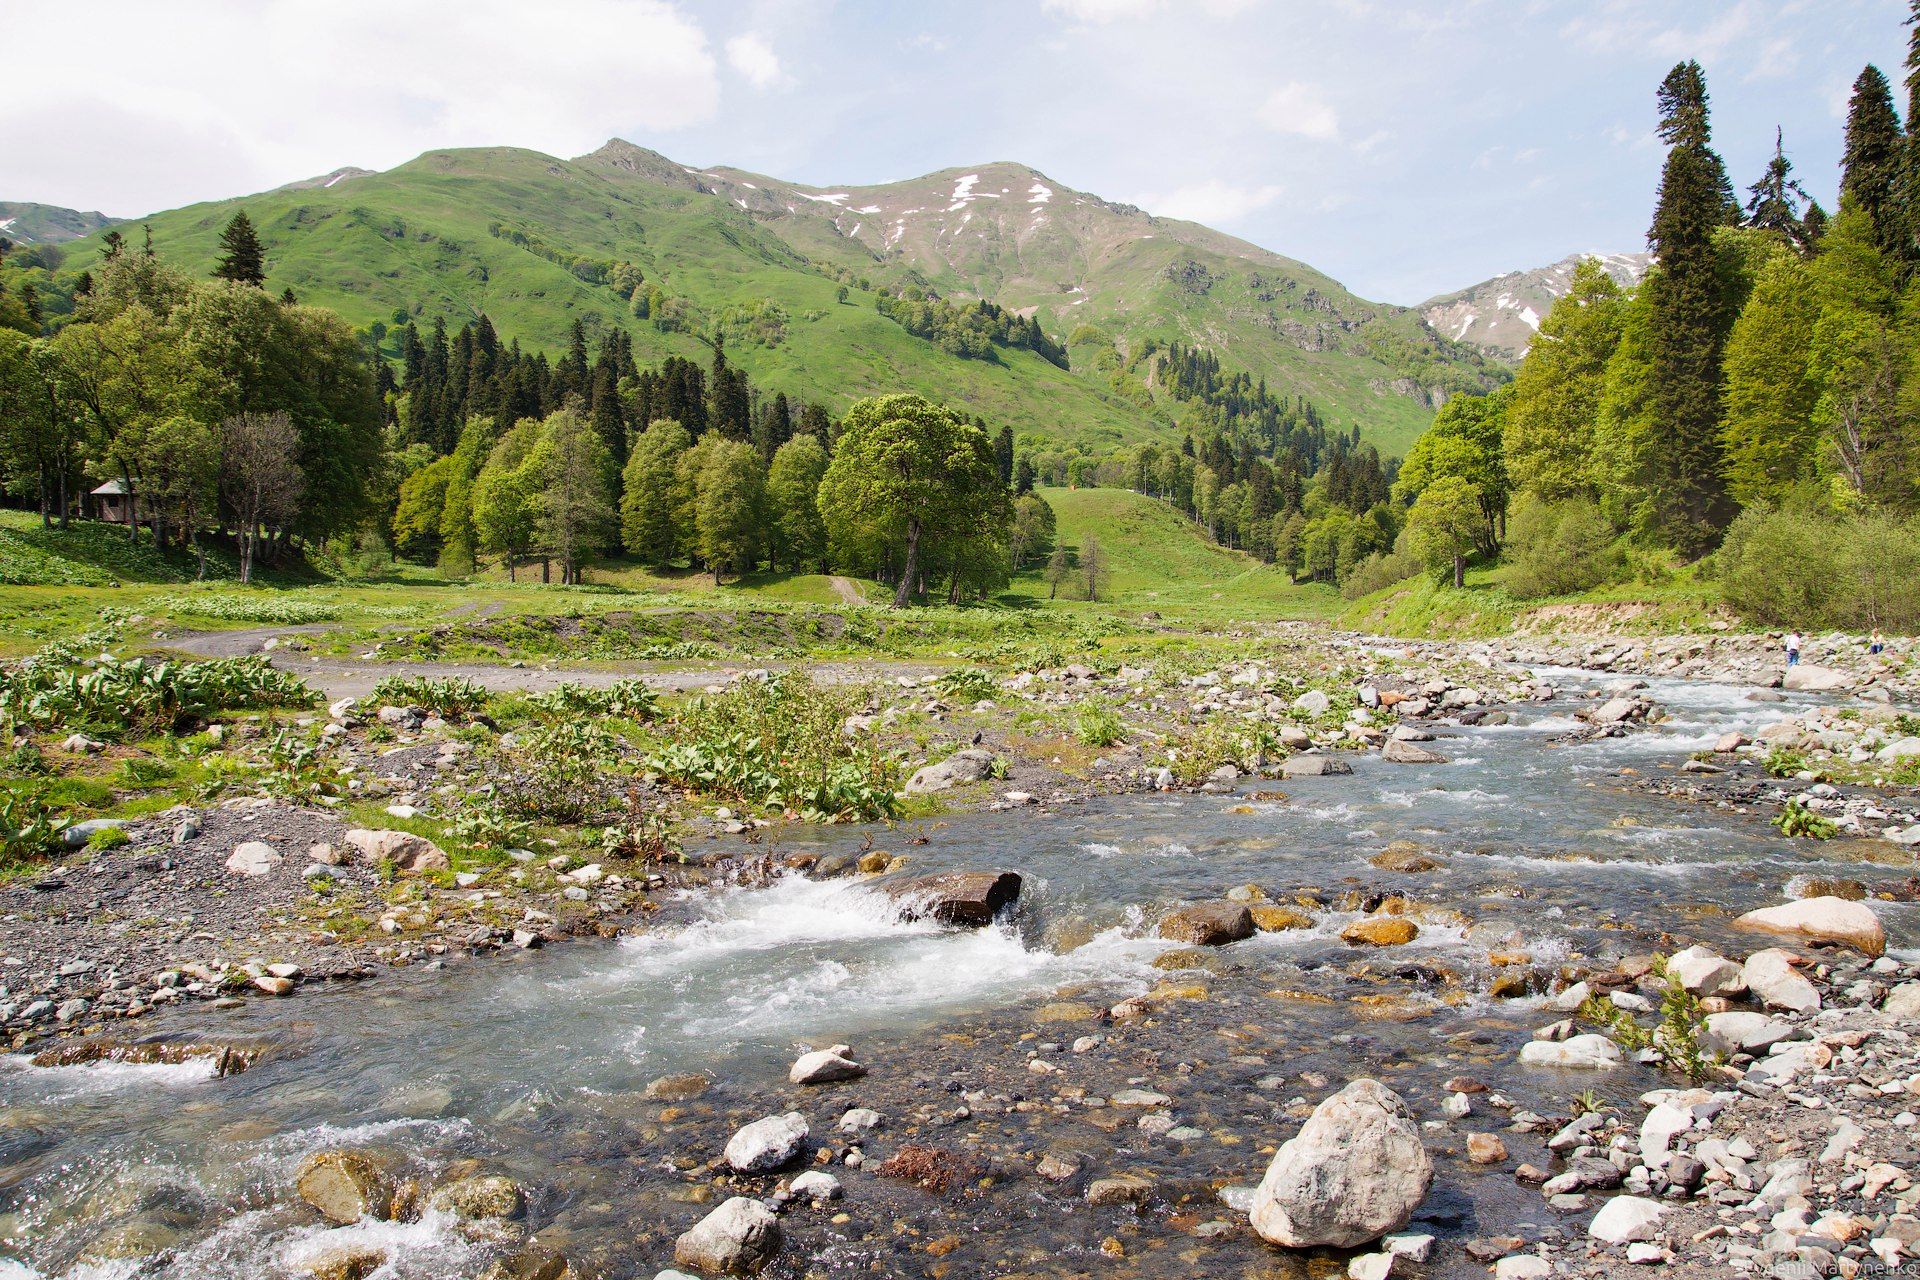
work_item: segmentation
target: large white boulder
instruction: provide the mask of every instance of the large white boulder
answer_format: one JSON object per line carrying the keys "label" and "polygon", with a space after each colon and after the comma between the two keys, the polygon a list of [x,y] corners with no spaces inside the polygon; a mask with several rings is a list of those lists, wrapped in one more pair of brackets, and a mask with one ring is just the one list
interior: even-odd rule
{"label": "large white boulder", "polygon": [[1264,1240],[1287,1247],[1358,1247],[1405,1226],[1432,1185],[1433,1167],[1410,1111],[1396,1093],[1373,1079],[1358,1079],[1319,1104],[1297,1135],[1278,1150],[1256,1190],[1250,1211],[1251,1225]]}
{"label": "large white boulder", "polygon": [[1749,912],[1734,920],[1735,927],[1849,946],[1871,956],[1880,956],[1885,950],[1885,930],[1872,909],[1863,904],[1836,897],[1827,896],[1805,899]]}
{"label": "large white boulder", "polygon": [[1693,946],[1672,955],[1666,962],[1667,973],[1679,982],[1686,991],[1697,996],[1732,996],[1743,992],[1746,986],[1741,968],[1705,947]]}
{"label": "large white boulder", "polygon": [[908,794],[923,794],[945,790],[957,786],[980,782],[991,775],[995,762],[991,753],[979,748],[966,748],[944,760],[926,765],[917,770],[907,782],[905,790]]}
{"label": "large white boulder", "polygon": [[283,856],[266,843],[258,841],[248,841],[236,846],[224,865],[229,872],[249,877],[257,877],[267,875],[283,861]]}
{"label": "large white boulder", "polygon": [[1788,690],[1821,692],[1849,689],[1856,683],[1853,677],[1845,672],[1829,667],[1802,663],[1787,668],[1781,686]]}
{"label": "large white boulder", "polygon": [[1665,1207],[1657,1201],[1638,1196],[1622,1195],[1610,1200],[1589,1224],[1589,1235],[1600,1242],[1617,1243],[1652,1240]]}
{"label": "large white boulder", "polygon": [[794,1158],[807,1138],[809,1127],[804,1117],[795,1111],[783,1115],[768,1117],[744,1126],[730,1138],[724,1150],[725,1159],[734,1170],[743,1173],[764,1173],[777,1169]]}
{"label": "large white boulder", "polygon": [[1620,1066],[1624,1057],[1618,1046],[1604,1035],[1589,1033],[1573,1036],[1563,1041],[1531,1041],[1522,1048],[1518,1061],[1525,1065],[1575,1069],[1609,1070]]}
{"label": "large white boulder", "polygon": [[409,873],[447,870],[451,866],[447,854],[430,839],[404,831],[389,829],[353,829],[346,832],[343,839],[364,862],[375,865],[390,861],[396,870]]}
{"label": "large white boulder", "polygon": [[1766,1007],[1804,1014],[1819,1011],[1822,998],[1812,983],[1794,967],[1792,953],[1780,948],[1768,948],[1749,955],[1743,967],[1742,976],[1750,993]]}
{"label": "large white boulder", "polygon": [[709,1273],[743,1275],[759,1271],[780,1247],[781,1229],[776,1214],[758,1201],[741,1195],[728,1199],[675,1241],[675,1263]]}
{"label": "large white boulder", "polygon": [[849,1057],[850,1046],[838,1044],[826,1049],[813,1051],[801,1056],[789,1070],[790,1083],[805,1085],[832,1083],[854,1079],[866,1074],[866,1068]]}

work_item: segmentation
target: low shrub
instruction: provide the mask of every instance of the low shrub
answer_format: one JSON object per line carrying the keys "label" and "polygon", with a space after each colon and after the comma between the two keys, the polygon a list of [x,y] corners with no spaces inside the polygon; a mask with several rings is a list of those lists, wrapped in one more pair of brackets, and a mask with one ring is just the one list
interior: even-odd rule
{"label": "low shrub", "polygon": [[1712,566],[1727,604],[1744,616],[1765,624],[1861,630],[1877,627],[1900,632],[1920,632],[1920,594],[1912,586],[1920,577],[1920,520],[1874,511],[1834,514],[1809,509],[1756,507],[1743,512],[1731,525]]}
{"label": "low shrub", "polygon": [[381,678],[362,702],[376,707],[386,705],[417,707],[447,719],[464,718],[485,708],[489,696],[484,687],[465,677],[431,677],[415,675],[396,675]]}

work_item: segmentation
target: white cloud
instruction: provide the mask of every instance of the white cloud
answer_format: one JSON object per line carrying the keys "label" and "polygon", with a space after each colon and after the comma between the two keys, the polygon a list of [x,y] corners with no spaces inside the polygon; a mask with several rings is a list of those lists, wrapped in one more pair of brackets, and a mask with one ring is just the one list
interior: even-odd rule
{"label": "white cloud", "polygon": [[1256,112],[1257,118],[1270,129],[1313,139],[1329,140],[1339,136],[1339,115],[1316,87],[1294,81],[1274,90]]}
{"label": "white cloud", "polygon": [[1253,8],[1261,0],[1196,0],[1190,5],[1175,6],[1170,0],[1042,0],[1042,11],[1062,16],[1084,25],[1102,25],[1118,21],[1142,18],[1170,9],[1176,11],[1188,7],[1197,8],[1209,16],[1221,18],[1234,16]]}
{"label": "white cloud", "polygon": [[732,68],[756,87],[763,90],[781,87],[791,84],[791,78],[786,74],[778,57],[768,41],[758,33],[750,32],[730,38],[725,45],[727,61]]}
{"label": "white cloud", "polygon": [[267,187],[351,164],[385,168],[435,147],[513,144],[561,155],[584,153],[618,132],[679,130],[712,118],[720,102],[716,64],[701,26],[664,0],[562,0],[536,7],[513,0],[469,0],[456,23],[437,8],[369,0],[185,0],[158,24],[145,0],[101,0],[90,8],[86,57],[78,64],[50,58],[16,59],[0,82],[0,117],[8,121],[9,142],[0,156],[0,191],[125,215]]}
{"label": "white cloud", "polygon": [[1285,193],[1279,185],[1238,186],[1219,180],[1209,180],[1201,183],[1186,185],[1161,194],[1140,197],[1140,206],[1157,215],[1215,225],[1236,221],[1271,204]]}

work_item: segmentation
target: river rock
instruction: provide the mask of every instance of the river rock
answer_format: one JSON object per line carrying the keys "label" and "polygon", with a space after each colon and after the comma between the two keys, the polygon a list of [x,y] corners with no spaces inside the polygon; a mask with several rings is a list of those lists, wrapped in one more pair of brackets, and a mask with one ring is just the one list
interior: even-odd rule
{"label": "river rock", "polygon": [[789,1184],[788,1190],[792,1196],[817,1201],[838,1199],[842,1193],[842,1185],[833,1175],[817,1170],[809,1170],[794,1177]]}
{"label": "river rock", "polygon": [[437,1188],[429,1201],[434,1208],[452,1212],[465,1219],[511,1219],[519,1216],[525,1208],[524,1196],[518,1185],[509,1178],[497,1175],[480,1175],[453,1180]]}
{"label": "river rock", "polygon": [[956,786],[980,782],[991,775],[995,762],[991,753],[981,748],[966,748],[944,760],[922,766],[910,778],[905,787],[907,794],[924,794],[946,790]]}
{"label": "river rock", "polygon": [[1697,996],[1733,996],[1746,990],[1741,967],[1733,964],[1705,947],[1693,946],[1673,954],[1667,961],[1667,973],[1679,982],[1685,991]]}
{"label": "river rock", "polygon": [[1358,1079],[1319,1104],[1296,1136],[1279,1148],[1255,1193],[1249,1219],[1256,1233],[1271,1243],[1293,1248],[1324,1246],[1355,1248],[1405,1227],[1432,1184],[1433,1169],[1413,1117],[1398,1094],[1375,1080]]}
{"label": "river rock", "polygon": [[1375,916],[1354,921],[1341,930],[1340,938],[1350,946],[1370,946],[1381,947],[1405,944],[1415,939],[1420,931],[1413,921],[1397,916]]}
{"label": "river rock", "polygon": [[838,1044],[827,1049],[814,1051],[803,1055],[790,1067],[789,1078],[791,1083],[802,1085],[834,1083],[858,1078],[865,1075],[867,1069],[847,1056],[850,1052],[850,1046]]}
{"label": "river rock", "polygon": [[1821,1008],[1821,998],[1815,986],[1794,967],[1792,953],[1780,948],[1769,948],[1754,953],[1747,958],[1742,970],[1743,979],[1750,993],[1767,1007],[1805,1014],[1816,1012]]}
{"label": "river rock", "polygon": [[760,1271],[779,1249],[782,1231],[774,1213],[759,1201],[737,1195],[725,1201],[675,1241],[675,1262],[713,1274],[749,1275]]}
{"label": "river rock", "polygon": [[1020,874],[1010,871],[959,871],[920,876],[890,882],[881,887],[894,902],[904,920],[931,919],[946,925],[977,928],[990,924],[997,912],[1017,901],[1023,884]]}
{"label": "river rock", "polygon": [[1920,982],[1907,982],[1893,988],[1886,997],[1882,1009],[1891,1016],[1902,1019],[1920,1019]]}
{"label": "river rock", "polygon": [[1700,1035],[1703,1045],[1711,1051],[1726,1054],[1741,1052],[1757,1055],[1763,1053],[1773,1045],[1794,1037],[1797,1028],[1791,1022],[1762,1013],[1745,1011],[1728,1011],[1706,1016]]}
{"label": "river rock", "polygon": [[1161,920],[1158,931],[1162,938],[1199,946],[1221,946],[1251,937],[1255,931],[1253,916],[1246,905],[1234,902],[1212,902],[1187,905],[1174,910]]}
{"label": "river rock", "polygon": [[1853,947],[1867,955],[1877,957],[1885,951],[1885,931],[1875,913],[1864,904],[1833,897],[1817,897],[1748,912],[1733,921],[1734,927],[1803,938]]}
{"label": "river rock", "polygon": [[1811,664],[1801,663],[1787,668],[1782,680],[1782,688],[1793,691],[1823,692],[1850,689],[1856,682],[1852,676],[1838,669]]}
{"label": "river rock", "polygon": [[1313,924],[1312,917],[1300,909],[1273,904],[1260,904],[1249,907],[1249,911],[1256,928],[1262,932],[1277,932],[1311,928]]}
{"label": "river rock", "polygon": [[1657,1201],[1632,1195],[1622,1195],[1610,1200],[1593,1219],[1588,1228],[1588,1236],[1606,1243],[1621,1243],[1652,1240],[1665,1207]]}
{"label": "river rock", "polygon": [[377,865],[390,861],[398,871],[409,873],[450,870],[450,862],[446,853],[431,840],[405,831],[386,829],[354,829],[345,832],[344,841],[367,863]]}
{"label": "river rock", "polygon": [[1412,874],[1429,872],[1440,868],[1442,864],[1428,855],[1419,845],[1407,840],[1396,840],[1368,860],[1376,868],[1392,872]]}
{"label": "river rock", "polygon": [[362,1151],[333,1150],[316,1153],[303,1161],[296,1173],[295,1186],[300,1197],[332,1222],[344,1225],[354,1223],[368,1217],[384,1219],[390,1215],[394,1186],[384,1161]]}
{"label": "river rock", "polygon": [[364,1280],[387,1263],[388,1257],[387,1251],[373,1245],[349,1243],[331,1246],[322,1250],[299,1264],[298,1271],[314,1280]]}
{"label": "river rock", "polygon": [[1504,1162],[1509,1156],[1508,1149],[1498,1134],[1475,1132],[1467,1135],[1466,1146],[1469,1160],[1476,1165],[1492,1165]]}
{"label": "river rock", "polygon": [[1351,766],[1344,761],[1325,755],[1294,755],[1286,758],[1281,765],[1282,777],[1295,778],[1329,776],[1351,774]]}
{"label": "river rock", "polygon": [[247,841],[237,846],[225,862],[226,871],[252,878],[268,875],[284,858],[268,844],[258,841]]}
{"label": "river rock", "polygon": [[1589,1033],[1573,1036],[1561,1041],[1537,1040],[1530,1042],[1522,1048],[1518,1061],[1525,1065],[1577,1069],[1610,1070],[1623,1064],[1623,1054],[1617,1045],[1603,1035]]}
{"label": "river rock", "polygon": [[724,1150],[725,1160],[735,1171],[743,1173],[764,1173],[777,1169],[795,1157],[808,1137],[809,1129],[805,1118],[796,1111],[782,1115],[764,1118],[743,1127],[730,1138]]}
{"label": "river rock", "polygon": [[1447,763],[1449,758],[1400,738],[1390,738],[1382,747],[1380,754],[1382,760],[1389,763],[1420,765]]}

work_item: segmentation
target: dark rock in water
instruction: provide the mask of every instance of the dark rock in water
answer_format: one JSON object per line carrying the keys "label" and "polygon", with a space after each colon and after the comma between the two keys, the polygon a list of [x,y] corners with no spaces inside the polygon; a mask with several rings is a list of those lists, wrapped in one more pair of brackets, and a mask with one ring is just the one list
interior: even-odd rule
{"label": "dark rock in water", "polygon": [[838,878],[852,874],[857,868],[857,861],[853,856],[846,854],[829,854],[818,859],[811,868],[811,875],[817,879],[825,879]]}
{"label": "dark rock in water", "polygon": [[1214,902],[1188,905],[1175,910],[1160,921],[1159,932],[1161,937],[1198,946],[1218,946],[1242,940],[1253,935],[1255,928],[1251,912],[1244,904],[1232,902]]}
{"label": "dark rock in water", "polygon": [[908,920],[931,919],[947,925],[976,928],[990,924],[997,912],[1017,901],[1022,885],[1020,874],[1009,871],[960,871],[920,876],[889,883],[881,887],[900,908],[902,917]]}

